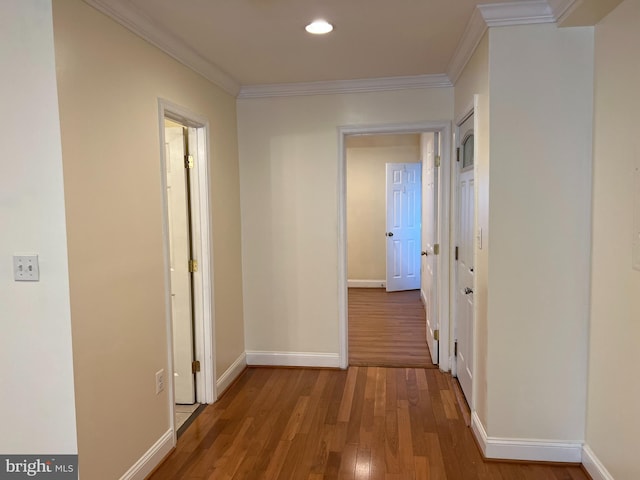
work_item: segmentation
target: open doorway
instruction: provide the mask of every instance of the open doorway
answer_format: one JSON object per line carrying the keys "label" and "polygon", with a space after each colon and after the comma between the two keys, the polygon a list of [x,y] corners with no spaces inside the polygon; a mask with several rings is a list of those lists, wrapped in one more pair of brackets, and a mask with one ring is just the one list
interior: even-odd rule
{"label": "open doorway", "polygon": [[[443,229],[440,223],[449,219],[439,213],[448,209],[447,186],[442,189],[441,182],[448,183],[449,171],[433,176],[441,167],[441,148],[448,150],[448,123],[414,126],[344,127],[340,129],[341,153],[341,190],[340,194],[341,222],[341,294],[341,365],[373,365],[438,367],[438,328],[432,328],[429,342],[426,310],[431,312],[431,326],[436,325],[443,312],[448,317],[448,250],[433,239],[442,237],[448,242],[448,225]],[[429,194],[445,201],[431,209],[431,221],[437,223],[428,231],[430,243],[426,243],[422,224],[421,199],[425,185],[421,185],[430,172],[431,180]],[[401,216],[404,224],[413,224],[413,233],[407,237],[399,229]],[[432,282],[424,285],[425,267],[429,267]],[[443,301],[430,304],[431,292],[437,299],[444,297]],[[428,147],[432,168],[426,168]],[[432,356],[428,348],[433,348],[435,334],[436,353]],[[439,269],[444,272],[439,278],[434,278]],[[400,280],[390,287],[390,278]],[[418,185],[418,192],[412,192],[413,183]],[[386,290],[402,290],[393,293]]]}
{"label": "open doorway", "polygon": [[161,100],[160,105],[165,232],[165,257],[166,273],[165,277],[169,363],[168,385],[171,389],[170,404],[172,430],[176,436],[182,432],[202,409],[204,404],[213,402],[215,398],[213,339],[211,256],[209,232],[209,200],[207,169],[207,125],[192,114],[174,105]]}
{"label": "open doorway", "polygon": [[347,227],[347,255],[349,335],[349,365],[412,366],[425,367],[432,366],[425,336],[425,313],[420,301],[421,269],[420,255],[422,190],[421,173],[421,135],[417,133],[352,135],[346,137]]}

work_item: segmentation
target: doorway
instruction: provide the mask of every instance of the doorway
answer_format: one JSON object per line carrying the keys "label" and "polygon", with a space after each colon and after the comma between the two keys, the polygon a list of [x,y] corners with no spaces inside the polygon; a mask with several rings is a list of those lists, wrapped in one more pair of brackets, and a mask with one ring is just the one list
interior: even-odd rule
{"label": "doorway", "polygon": [[[352,269],[354,257],[360,257],[368,247],[353,248],[353,236],[348,223],[348,216],[363,217],[363,212],[355,210],[350,204],[349,193],[354,191],[353,183],[347,189],[347,183],[354,172],[348,163],[348,147],[352,146],[353,140],[370,143],[372,139],[400,137],[404,135],[412,137],[417,158],[410,163],[417,163],[417,177],[423,177],[420,165],[423,160],[421,156],[421,135],[427,133],[433,138],[436,131],[441,139],[443,153],[438,157],[446,157],[442,163],[443,171],[437,182],[447,184],[450,177],[448,156],[449,148],[447,133],[451,132],[447,122],[435,123],[365,127],[342,127],[339,132],[340,152],[340,185],[339,200],[340,210],[339,251],[340,315],[341,367],[346,368],[349,363],[349,329],[354,308],[362,309],[362,305],[385,304],[381,308],[391,313],[416,312],[415,305],[419,307],[421,319],[419,341],[425,354],[421,366],[443,366],[432,363],[427,346],[425,312],[421,299],[420,282],[415,286],[416,290],[400,293],[409,298],[389,297],[398,294],[385,292],[387,285],[385,256],[387,252],[385,245],[389,240],[386,224],[377,232],[364,236],[367,241],[377,240],[382,242],[382,252],[378,246],[378,254],[373,257],[374,261],[365,261],[366,268],[374,268],[374,262],[377,266],[378,277],[357,278]],[[448,329],[448,278],[448,223],[446,229],[440,225],[435,230],[440,237],[434,256],[438,257],[434,262],[443,273],[434,281],[441,287],[438,291],[438,295],[446,294],[445,300],[437,303],[437,317],[447,317],[444,321]],[[444,197],[437,206],[438,211],[448,208],[448,186],[443,185],[437,193],[439,197]],[[423,270],[420,259],[421,243],[419,228],[416,249],[418,271]],[[374,289],[386,294],[387,298],[374,299],[370,298]],[[397,346],[401,343],[396,332],[388,334],[392,342]],[[384,200],[385,190],[384,177],[377,201]],[[376,317],[376,313],[366,311],[364,315],[371,323]],[[448,222],[448,215],[437,215],[437,222]],[[354,291],[358,287],[376,287],[373,289]],[[354,321],[362,325],[362,320],[354,317]],[[383,206],[381,212],[384,221],[385,208]],[[416,335],[412,333],[412,340],[417,340]],[[397,161],[381,163],[407,163]],[[365,322],[364,327],[368,328],[369,324]],[[396,362],[388,362],[392,365]]]}
{"label": "doorway", "polygon": [[180,433],[201,410],[200,405],[211,403],[216,400],[213,349],[214,342],[212,266],[209,227],[209,197],[207,168],[208,148],[208,127],[207,122],[179,106],[160,99],[159,106],[162,167],[165,252],[165,283],[167,318],[167,331],[169,360],[167,381],[170,391],[171,426],[175,436]]}

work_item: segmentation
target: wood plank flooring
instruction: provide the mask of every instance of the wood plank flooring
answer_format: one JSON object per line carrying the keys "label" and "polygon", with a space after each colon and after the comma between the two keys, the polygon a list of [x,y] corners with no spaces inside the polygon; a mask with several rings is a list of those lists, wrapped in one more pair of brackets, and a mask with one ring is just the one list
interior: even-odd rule
{"label": "wood plank flooring", "polygon": [[207,407],[181,437],[175,450],[149,479],[154,480],[172,479],[305,480],[335,479],[368,480],[588,480],[579,466],[553,466],[534,464],[484,462],[457,405],[450,376],[435,369],[351,367],[347,370],[248,368],[217,403]]}
{"label": "wood plank flooring", "polygon": [[390,366],[436,368],[432,363],[426,341],[426,328],[425,311],[421,301],[419,291],[387,292],[383,289],[350,288],[348,292],[349,340],[349,365],[372,366]]}

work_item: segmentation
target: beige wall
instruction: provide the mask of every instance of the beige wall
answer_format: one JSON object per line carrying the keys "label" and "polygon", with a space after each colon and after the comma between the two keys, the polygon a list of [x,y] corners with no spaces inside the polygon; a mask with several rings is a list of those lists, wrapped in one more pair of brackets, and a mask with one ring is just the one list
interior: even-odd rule
{"label": "beige wall", "polygon": [[637,60],[637,53],[640,49],[640,0],[626,0],[596,27],[596,47],[593,206],[593,241],[591,295],[591,324],[589,358],[589,380],[586,442],[616,480],[632,480],[640,478],[640,464],[637,457],[640,434],[640,418],[637,413],[637,400],[640,396],[636,360],[640,335],[640,272],[632,269],[632,242],[639,239],[633,228],[634,220],[640,225],[640,140],[637,123],[637,113],[640,109],[640,64]]}
{"label": "beige wall", "polygon": [[[5,70],[0,79],[0,135],[3,157],[0,163],[0,270],[0,356],[3,362],[0,377],[0,421],[3,433],[0,437],[0,453],[5,454],[77,454],[70,313],[61,146],[56,86],[51,3],[43,0],[4,0],[0,17],[0,63]],[[12,258],[16,254],[35,254],[39,255],[40,277],[39,282],[14,282]]]}
{"label": "beige wall", "polygon": [[354,94],[306,96],[238,100],[238,109],[241,182],[243,264],[246,340],[247,350],[270,351],[339,353],[338,302],[338,125],[383,124],[451,119],[453,107],[453,93],[451,88],[443,88]]}
{"label": "beige wall", "polygon": [[79,0],[55,0],[54,5],[54,24],[66,200],[72,322],[80,463],[83,477],[97,480],[118,478],[131,466],[169,429],[168,391],[155,395],[155,371],[168,368],[164,279],[162,196],[159,139],[158,98],[162,97],[207,118],[210,123],[211,156],[210,173],[215,296],[216,341],[215,350],[218,377],[243,351],[243,340],[238,176],[235,99]]}
{"label": "beige wall", "polygon": [[347,137],[346,146],[347,192],[347,202],[348,280],[363,280],[386,281],[386,238],[384,234],[386,227],[386,163],[416,163],[420,161],[420,136],[416,134],[380,135]]}
{"label": "beige wall", "polygon": [[[475,168],[476,200],[476,226],[482,230],[483,249],[475,248],[475,277],[474,302],[476,322],[474,326],[475,332],[475,363],[475,391],[474,408],[482,422],[486,427],[487,417],[487,356],[488,322],[487,315],[488,267],[489,237],[489,127],[489,49],[488,34],[485,34],[455,85],[455,111],[454,118],[459,122],[474,102],[474,95],[478,95],[478,107],[475,113],[475,147],[476,151]],[[451,338],[455,338],[452,330]]]}
{"label": "beige wall", "polygon": [[584,439],[590,258],[590,229],[593,87],[593,27],[559,29],[554,25],[525,26],[494,28],[489,31],[490,118],[490,161],[488,283],[487,434],[494,437],[579,441]]}

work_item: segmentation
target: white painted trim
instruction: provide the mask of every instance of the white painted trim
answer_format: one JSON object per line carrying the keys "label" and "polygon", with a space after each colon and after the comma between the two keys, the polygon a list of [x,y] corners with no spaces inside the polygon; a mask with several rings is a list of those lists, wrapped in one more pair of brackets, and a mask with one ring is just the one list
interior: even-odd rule
{"label": "white painted trim", "polygon": [[238,98],[255,98],[308,95],[336,94],[366,92],[428,88],[451,87],[452,83],[447,75],[443,74],[425,75],[386,77],[363,79],[327,81],[292,83],[251,85],[241,86]]}
{"label": "white painted trim", "polygon": [[424,292],[421,288],[420,291],[420,298],[424,308],[426,313],[427,304],[427,300],[425,296]]}
{"label": "white painted trim", "polygon": [[564,20],[580,2],[580,0],[525,0],[516,2],[478,5],[474,11],[459,42],[447,68],[447,74],[451,82],[455,84],[488,28],[502,26],[547,23],[555,23]]}
{"label": "white painted trim", "polygon": [[121,480],[144,480],[162,461],[171,451],[176,446],[173,428],[166,431],[156,443],[119,479]]}
{"label": "white painted trim", "polygon": [[231,76],[215,64],[206,59],[191,46],[156,23],[135,6],[134,2],[121,0],[84,0],[90,5],[111,18],[135,34],[158,48],[173,58],[204,77],[230,94],[236,96],[240,89],[239,83]]}
{"label": "white painted trim", "polygon": [[259,351],[246,351],[246,363],[250,366],[281,366],[312,367],[340,368],[340,356],[336,353],[293,352]]}
{"label": "white painted trim", "polygon": [[555,18],[557,23],[560,24],[567,18],[582,1],[583,0],[547,0]]}
{"label": "white painted trim", "polygon": [[487,25],[479,9],[475,8],[473,13],[450,61],[447,70],[448,76],[452,83],[456,83],[464,68],[471,58],[481,40],[487,30]]}
{"label": "white painted trim", "polygon": [[522,0],[516,2],[492,4],[481,4],[477,6],[481,13],[488,27],[492,27],[518,25],[548,23],[554,23],[556,19],[550,6],[546,0]]}
{"label": "white painted trim", "polygon": [[382,279],[383,280],[370,280],[348,279],[348,288],[386,288],[386,280]]}
{"label": "white painted trim", "polygon": [[397,124],[338,126],[338,270],[339,344],[340,368],[348,368],[348,312],[347,279],[346,198],[346,160],[345,139],[346,135],[439,132],[442,144],[441,157],[441,182],[439,208],[439,218],[443,222],[439,226],[440,244],[438,288],[440,295],[440,319],[439,368],[444,371],[449,371],[450,334],[449,309],[450,268],[451,262],[449,234],[450,230],[449,215],[451,176],[451,124],[447,121],[442,122],[433,122]]}
{"label": "white painted trim", "polygon": [[582,464],[593,480],[614,480],[614,478],[608,471],[589,446],[585,444],[582,448]]}
{"label": "white painted trim", "polygon": [[169,266],[169,235],[166,193],[166,180],[165,135],[164,118],[168,117],[196,130],[196,137],[194,143],[196,150],[196,165],[192,191],[193,227],[195,254],[199,262],[199,268],[194,277],[194,300],[195,328],[194,333],[195,355],[201,362],[201,370],[196,376],[197,402],[202,403],[213,403],[217,398],[215,378],[216,364],[214,351],[215,333],[213,266],[212,243],[210,236],[210,221],[211,215],[208,177],[210,130],[207,118],[194,113],[183,107],[160,97],[158,101],[160,141],[162,198],[163,204],[163,243],[165,267],[165,300],[167,332],[168,371],[166,376],[168,380],[170,421],[171,428],[175,430],[173,413],[175,408],[173,376],[173,337],[171,315],[171,296]]}
{"label": "white painted trim", "polygon": [[475,411],[472,414],[471,427],[485,457],[489,459],[533,461],[580,463],[582,459],[582,442],[561,442],[533,439],[517,439],[494,437],[487,436],[486,431]]}
{"label": "white painted trim", "polygon": [[216,386],[216,390],[221,394],[237,379],[239,375],[243,372],[247,365],[246,354],[243,352],[234,362],[220,377],[217,381]]}

